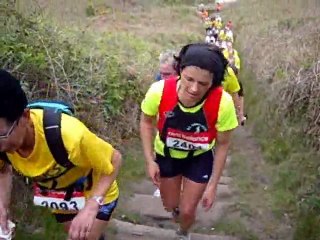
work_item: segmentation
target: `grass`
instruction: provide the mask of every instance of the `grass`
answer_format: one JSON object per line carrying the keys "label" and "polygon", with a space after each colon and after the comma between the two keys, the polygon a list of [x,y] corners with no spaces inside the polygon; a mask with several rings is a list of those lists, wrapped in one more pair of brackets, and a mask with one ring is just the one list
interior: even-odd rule
{"label": "grass", "polygon": [[242,155],[239,156],[237,155],[233,157],[237,159],[235,160],[234,160],[230,166],[230,172],[232,176],[236,176],[237,178],[236,184],[238,188],[242,190],[240,193],[245,192],[250,192],[254,191],[253,181],[249,173],[250,173],[250,168],[247,163],[246,160],[246,156]]}
{"label": "grass", "polygon": [[[242,78],[245,79],[246,101],[247,109],[249,116],[249,123],[253,128],[255,136],[261,147],[262,156],[258,157],[266,160],[254,164],[257,155],[250,152],[251,146],[247,147],[242,143],[241,147],[233,146],[232,157],[233,161],[230,170],[231,174],[235,179],[235,184],[238,191],[239,202],[234,209],[243,217],[249,220],[260,222],[265,226],[264,233],[269,232],[271,236],[275,236],[279,239],[318,239],[320,235],[318,231],[314,230],[311,226],[315,226],[319,224],[319,218],[315,217],[315,214],[320,212],[314,207],[311,211],[308,206],[303,212],[299,206],[302,199],[318,194],[315,186],[315,182],[319,181],[320,177],[318,170],[319,164],[318,162],[319,156],[314,150],[301,142],[306,137],[294,129],[301,129],[297,123],[292,123],[286,119],[281,119],[286,122],[287,130],[280,123],[276,126],[274,125],[276,121],[268,113],[270,106],[265,100],[269,97],[264,97],[264,90],[259,85],[258,81],[254,81],[255,77],[251,72],[243,71]],[[270,181],[265,184],[257,181],[254,173],[261,176],[266,175]],[[260,227],[251,223],[252,229],[259,229]],[[261,238],[259,231],[255,234]],[[249,138],[245,138],[246,143]],[[260,210],[263,214],[259,213]]]}
{"label": "grass", "polygon": [[[247,154],[243,156],[235,155],[236,160],[233,164],[233,176],[237,179],[236,184],[239,191],[240,201],[245,203],[240,206],[240,212],[249,212],[252,216],[252,210],[260,208],[258,204],[252,202],[259,202],[259,198],[266,201],[260,207],[271,212],[274,223],[282,221],[292,228],[290,235],[284,235],[277,239],[318,239],[320,235],[316,229],[320,222],[316,215],[320,211],[309,206],[305,206],[306,210],[301,210],[300,202],[318,194],[314,186],[320,177],[317,171],[318,167],[319,152],[310,145],[313,139],[302,131],[306,121],[305,114],[297,112],[296,118],[290,117],[295,115],[289,112],[286,116],[276,108],[287,100],[276,93],[281,84],[295,76],[297,70],[303,70],[313,65],[314,61],[319,59],[319,53],[313,50],[319,48],[319,36],[314,38],[314,33],[320,31],[315,18],[310,18],[298,11],[299,7],[292,1],[292,7],[289,13],[285,11],[278,13],[283,6],[284,1],[277,1],[279,8],[269,12],[267,17],[261,12],[266,11],[265,2],[244,1],[239,8],[227,10],[235,23],[235,31],[237,35],[237,45],[243,57],[244,67],[240,77],[244,83],[246,107],[249,117],[249,122],[260,145],[265,163],[270,170],[269,174],[271,181],[266,192],[258,191],[252,178],[248,177],[253,170],[244,163],[252,161]],[[306,4],[305,12],[319,10],[319,6]],[[272,230],[282,235],[285,231],[281,232],[280,227]],[[251,189],[257,191],[256,197],[252,198]],[[307,46],[303,44],[299,44],[296,40],[308,42]],[[257,213],[253,211],[254,215],[258,218]],[[318,11],[313,15],[320,15]],[[316,81],[315,78],[308,81]]]}
{"label": "grass", "polygon": [[123,165],[121,171],[119,175],[119,182],[120,190],[123,190],[125,196],[131,195],[132,193],[131,189],[127,187],[131,185],[131,183],[136,182],[146,177],[144,157],[141,144],[138,139],[133,139],[126,143],[123,151],[124,157]]}
{"label": "grass", "polygon": [[134,194],[134,190],[132,187],[132,183],[138,182],[146,177],[145,164],[144,157],[139,139],[132,139],[124,144],[122,152],[124,157],[123,165],[120,172],[118,179],[118,183],[120,188],[120,195],[121,193],[119,204],[117,209],[115,212],[115,217],[122,220],[137,224],[141,224],[144,220],[143,217],[136,213],[133,213],[125,209],[126,201]]}
{"label": "grass", "polygon": [[195,13],[195,8],[187,5],[164,5],[159,1],[138,1],[135,6],[126,5],[125,9],[118,1],[112,1],[96,0],[92,1],[96,11],[99,12],[100,7],[109,11],[103,11],[98,15],[87,19],[86,12],[89,0],[79,0],[75,5],[73,0],[68,0],[64,1],[60,0],[55,1],[41,0],[18,0],[17,9],[26,14],[35,11],[41,11],[44,19],[48,19],[57,25],[69,28],[72,26],[80,31],[92,31],[96,33],[107,32],[129,33],[135,36],[143,39],[147,39],[148,42],[156,44],[159,50],[168,47],[175,47],[180,46],[195,40],[202,40],[203,36],[202,29],[198,27],[201,24]]}
{"label": "grass", "polygon": [[230,236],[235,236],[240,239],[247,240],[257,240],[260,238],[247,228],[247,226],[240,220],[242,219],[230,219],[226,218],[221,220],[216,224],[215,223],[214,228],[213,233],[218,234]]}
{"label": "grass", "polygon": [[20,240],[36,239],[37,240],[47,239],[58,240],[67,238],[65,233],[64,233],[62,225],[56,223],[55,219],[49,211],[45,209],[32,206],[32,204],[28,204],[28,209],[23,209],[20,205],[20,209],[15,208],[14,212],[15,218],[19,219],[16,229],[16,235],[15,239]]}

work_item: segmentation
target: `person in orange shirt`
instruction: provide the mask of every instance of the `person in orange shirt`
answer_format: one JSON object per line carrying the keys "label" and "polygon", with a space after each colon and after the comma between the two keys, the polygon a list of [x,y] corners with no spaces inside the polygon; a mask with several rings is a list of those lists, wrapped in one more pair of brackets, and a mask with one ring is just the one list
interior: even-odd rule
{"label": "person in orange shirt", "polygon": [[209,16],[208,12],[205,8],[204,4],[200,4],[198,7],[198,14],[200,18],[201,16],[202,21],[205,21]]}

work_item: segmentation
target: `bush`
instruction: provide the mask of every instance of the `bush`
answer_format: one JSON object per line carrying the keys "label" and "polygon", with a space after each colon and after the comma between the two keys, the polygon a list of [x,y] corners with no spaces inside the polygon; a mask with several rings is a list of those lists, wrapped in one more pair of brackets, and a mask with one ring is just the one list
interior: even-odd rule
{"label": "bush", "polygon": [[6,15],[1,21],[5,27],[0,38],[0,66],[10,71],[23,81],[23,85],[28,93],[29,99],[52,98],[68,101],[75,106],[77,113],[84,122],[108,139],[112,136],[112,141],[118,141],[133,134],[137,128],[137,122],[139,115],[139,103],[143,95],[144,88],[141,86],[145,80],[151,78],[147,63],[158,61],[151,46],[142,40],[128,34],[108,33],[103,34],[99,37],[87,33],[65,29],[61,30],[51,25],[36,15],[25,18],[11,8],[2,6],[3,11]]}
{"label": "bush", "polygon": [[[21,80],[30,100],[47,98],[64,100],[74,105],[80,119],[88,126],[101,136],[115,145],[137,133],[139,114],[139,105],[148,84],[152,81],[150,66],[157,64],[157,55],[152,46],[143,40],[127,33],[107,33],[99,34],[64,28],[57,27],[36,13],[26,17],[15,11],[14,6],[0,4],[1,17],[0,22],[1,27],[0,44],[0,67],[8,70]],[[14,181],[15,185],[12,198],[14,203],[13,210],[14,221],[19,222],[17,235],[19,239],[48,239],[61,239],[65,238],[64,234],[46,210],[32,207],[30,189],[20,181]],[[47,226],[44,229],[38,226]]]}

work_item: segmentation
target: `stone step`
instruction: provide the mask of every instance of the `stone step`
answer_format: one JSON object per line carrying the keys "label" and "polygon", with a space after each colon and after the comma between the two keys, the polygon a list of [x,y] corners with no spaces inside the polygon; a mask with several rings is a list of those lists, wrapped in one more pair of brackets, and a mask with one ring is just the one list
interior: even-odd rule
{"label": "stone step", "polygon": [[120,233],[114,236],[108,236],[107,234],[107,240],[143,240],[141,239],[146,240],[159,240],[158,238],[152,237],[146,237],[136,236],[124,233]]}
{"label": "stone step", "polygon": [[[171,213],[164,210],[162,203],[161,198],[157,197],[154,197],[150,195],[139,194],[135,194],[127,203],[125,207],[128,210],[139,214],[145,216],[150,217],[156,220],[171,220]],[[225,199],[216,199],[214,206],[207,212],[200,206],[198,206],[197,215],[197,223],[202,226],[206,227],[210,227],[215,223],[223,216],[225,209],[232,205],[230,202]]]}
{"label": "stone step", "polygon": [[[174,230],[170,229],[165,229],[141,225],[134,224],[113,219],[110,223],[111,227],[115,229],[116,235],[111,239],[118,240],[157,240],[171,240],[175,239],[176,235]],[[199,234],[191,233],[191,240],[238,240],[233,237],[223,236],[211,235]],[[112,238],[107,238],[110,239]]]}
{"label": "stone step", "polygon": [[142,215],[154,218],[154,219],[163,220],[171,219],[171,214],[168,212],[164,210],[161,198],[157,197],[153,197],[152,195],[138,194],[133,194],[135,195],[131,198],[129,200],[126,204],[125,208],[130,211],[141,214]]}

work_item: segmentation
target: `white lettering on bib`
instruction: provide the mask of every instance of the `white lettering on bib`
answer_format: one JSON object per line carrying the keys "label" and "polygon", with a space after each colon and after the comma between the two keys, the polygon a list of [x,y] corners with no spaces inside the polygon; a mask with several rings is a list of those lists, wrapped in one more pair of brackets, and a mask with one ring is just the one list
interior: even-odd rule
{"label": "white lettering on bib", "polygon": [[34,197],[33,201],[34,205],[48,208],[57,210],[74,211],[78,211],[83,208],[84,208],[85,204],[85,198],[83,192],[74,191],[72,194],[71,199],[68,201],[64,200],[66,195],[66,191],[46,190],[44,194],[38,186],[34,186]]}
{"label": "white lettering on bib", "polygon": [[206,132],[195,133],[189,132],[183,132],[178,130],[172,129],[169,128],[167,131],[166,146],[170,148],[172,148],[190,151],[191,150],[209,150],[210,148],[210,138],[208,133]]}

